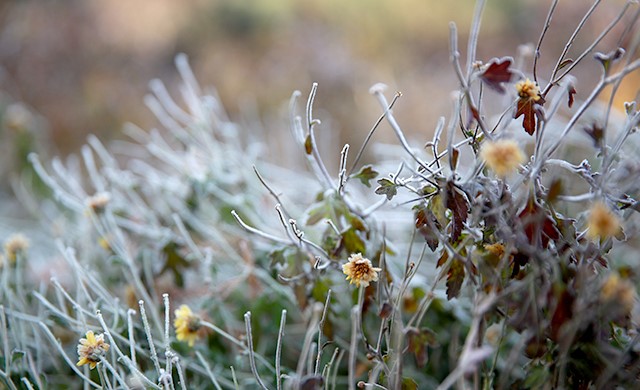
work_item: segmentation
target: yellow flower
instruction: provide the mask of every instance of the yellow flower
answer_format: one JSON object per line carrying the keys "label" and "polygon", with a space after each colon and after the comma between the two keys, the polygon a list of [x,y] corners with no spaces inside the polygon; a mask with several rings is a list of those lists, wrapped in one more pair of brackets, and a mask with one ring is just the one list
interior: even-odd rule
{"label": "yellow flower", "polygon": [[537,102],[541,99],[540,90],[537,84],[529,79],[526,79],[517,83],[516,84],[516,88],[518,95],[521,99],[530,100]]}
{"label": "yellow flower", "polygon": [[371,261],[363,257],[361,253],[357,253],[350,256],[347,263],[342,266],[343,272],[347,276],[346,279],[350,280],[350,284],[354,284],[359,287],[362,285],[363,287],[367,287],[371,281],[378,281],[378,274],[381,270],[381,268],[373,267]]}
{"label": "yellow flower", "polygon": [[512,140],[500,140],[496,141],[488,141],[484,143],[481,151],[480,156],[485,162],[488,167],[495,172],[498,176],[503,177],[515,170],[525,161],[525,157],[523,153],[516,142]]}
{"label": "yellow flower", "polygon": [[175,312],[176,317],[174,323],[176,330],[176,336],[179,341],[187,341],[190,347],[193,346],[197,338],[197,333],[200,328],[200,320],[199,316],[195,315],[187,305],[181,305]]}
{"label": "yellow flower", "polygon": [[621,224],[618,216],[614,214],[608,206],[601,202],[597,202],[590,209],[588,220],[588,230],[587,235],[592,239],[599,237],[605,239],[609,237],[617,235],[621,230]]}
{"label": "yellow flower", "polygon": [[29,246],[29,242],[27,238],[22,234],[18,233],[10,236],[6,239],[4,243],[4,247],[5,253],[7,258],[10,263],[16,263],[17,255],[21,253],[24,254]]}
{"label": "yellow flower", "polygon": [[86,331],[86,338],[81,338],[77,347],[77,351],[79,358],[76,366],[83,366],[89,363],[90,369],[94,369],[104,355],[108,352],[110,345],[104,341],[104,335],[102,334],[95,336],[93,331]]}

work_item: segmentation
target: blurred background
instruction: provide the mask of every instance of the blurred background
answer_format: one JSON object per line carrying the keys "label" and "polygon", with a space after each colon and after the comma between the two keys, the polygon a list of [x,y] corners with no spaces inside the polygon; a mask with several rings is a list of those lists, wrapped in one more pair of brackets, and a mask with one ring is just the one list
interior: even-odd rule
{"label": "blurred background", "polygon": [[[380,0],[180,0],[1,0],[0,5],[0,112],[3,116],[3,133],[19,127],[39,128],[37,136],[52,154],[76,152],[90,132],[105,140],[116,138],[127,120],[147,129],[157,125],[143,101],[150,79],[160,78],[175,92],[178,80],[173,61],[176,53],[185,52],[202,86],[214,85],[232,118],[239,120],[248,115],[263,121],[263,126],[254,126],[268,138],[285,133],[287,104],[293,90],[300,89],[305,97],[313,80],[320,84],[315,109],[324,126],[343,141],[358,145],[382,110],[367,92],[372,83],[382,82],[404,94],[394,110],[403,127],[421,142],[429,136],[439,116],[450,114],[449,92],[457,86],[448,60],[448,22],[453,21],[458,25],[463,58],[475,1],[407,0],[386,1]],[[519,45],[537,42],[551,0],[490,0],[485,8],[477,57],[485,62],[493,57],[516,56]],[[566,40],[593,1],[561,1],[542,49],[540,77],[547,77]],[[604,0],[575,44],[574,54],[585,47],[615,17],[625,0]],[[578,68],[578,98],[584,98],[599,72],[591,58]],[[622,31],[619,27],[598,48],[604,52],[614,49]],[[638,87],[621,90],[618,101],[633,100]],[[637,71],[634,82],[626,85],[640,85]],[[628,15],[638,17],[635,8]],[[526,70],[531,70],[530,58]]]}

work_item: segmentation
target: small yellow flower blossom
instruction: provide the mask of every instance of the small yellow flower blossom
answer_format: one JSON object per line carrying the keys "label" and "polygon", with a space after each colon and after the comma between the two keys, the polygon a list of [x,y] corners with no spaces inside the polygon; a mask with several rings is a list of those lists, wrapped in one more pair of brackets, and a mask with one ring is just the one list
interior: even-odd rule
{"label": "small yellow flower blossom", "polygon": [[479,156],[485,161],[486,165],[500,177],[504,177],[519,167],[519,165],[525,161],[525,156],[516,142],[512,140],[500,140],[496,141],[488,141],[484,143]]}
{"label": "small yellow flower blossom", "polygon": [[615,301],[617,303],[622,307],[625,313],[630,313],[634,305],[636,297],[636,291],[633,284],[629,280],[623,279],[616,273],[612,273],[607,278],[603,284],[600,291],[600,295],[602,303],[610,303]]}
{"label": "small yellow flower blossom", "polygon": [[617,215],[614,214],[608,206],[601,202],[597,202],[590,209],[588,220],[588,230],[587,235],[592,239],[599,237],[605,239],[617,235],[621,230],[621,223]]}
{"label": "small yellow flower blossom", "polygon": [[15,263],[17,258],[18,254],[24,254],[29,246],[29,242],[27,238],[22,234],[18,233],[10,236],[5,240],[4,245],[4,251],[9,263]]}
{"label": "small yellow flower blossom", "polygon": [[77,347],[77,351],[79,358],[76,366],[83,366],[89,363],[90,369],[94,369],[104,355],[108,352],[110,345],[104,341],[104,335],[102,334],[95,336],[93,331],[86,331],[86,338],[81,338]]}
{"label": "small yellow flower blossom", "polygon": [[526,79],[517,83],[516,84],[516,88],[519,98],[527,100],[532,100],[533,102],[537,102],[541,99],[540,90],[537,84],[529,79]]}
{"label": "small yellow flower blossom", "polygon": [[174,324],[176,331],[176,336],[179,341],[187,341],[190,347],[193,346],[197,338],[197,334],[200,327],[200,317],[193,313],[187,305],[181,305],[175,312],[175,319]]}
{"label": "small yellow flower blossom", "polygon": [[347,276],[346,279],[350,280],[350,284],[354,284],[358,287],[362,286],[367,287],[371,281],[378,281],[378,274],[381,270],[381,268],[373,267],[371,261],[363,257],[361,253],[357,253],[350,256],[347,263],[342,266],[343,272]]}

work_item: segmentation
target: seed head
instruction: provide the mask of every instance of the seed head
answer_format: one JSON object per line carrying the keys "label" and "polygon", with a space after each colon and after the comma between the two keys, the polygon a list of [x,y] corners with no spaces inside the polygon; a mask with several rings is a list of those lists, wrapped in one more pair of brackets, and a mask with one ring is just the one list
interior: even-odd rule
{"label": "seed head", "polygon": [[621,230],[621,222],[617,215],[612,212],[611,209],[602,202],[595,202],[590,210],[588,220],[588,230],[587,234],[590,238],[594,239],[598,237],[605,239],[617,235]]}
{"label": "seed head", "polygon": [[479,156],[485,161],[486,165],[500,177],[504,177],[519,167],[519,165],[525,161],[525,156],[516,142],[512,140],[500,140],[496,141],[488,141],[484,143]]}
{"label": "seed head", "polygon": [[354,284],[358,287],[362,286],[366,287],[373,281],[378,281],[378,274],[381,270],[381,268],[373,267],[371,261],[363,257],[361,253],[357,253],[350,256],[347,263],[342,266],[343,272],[347,276],[346,279],[350,280],[350,284]]}

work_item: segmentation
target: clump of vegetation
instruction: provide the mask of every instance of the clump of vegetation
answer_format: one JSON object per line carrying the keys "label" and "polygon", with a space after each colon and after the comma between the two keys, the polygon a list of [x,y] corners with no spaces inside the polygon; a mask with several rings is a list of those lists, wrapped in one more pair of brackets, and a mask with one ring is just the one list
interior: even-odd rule
{"label": "clump of vegetation", "polygon": [[[621,116],[611,102],[626,75],[640,68],[638,35],[631,39],[638,13],[628,2],[608,27],[572,59],[568,57],[598,1],[579,24],[545,82],[536,65],[555,7],[551,8],[535,51],[531,74],[513,65],[527,60],[506,57],[480,61],[475,55],[483,1],[478,2],[464,65],[460,62],[455,23],[451,25],[451,63],[459,81],[450,118],[438,121],[433,137],[421,148],[412,147],[392,110],[401,94],[388,101],[383,84],[370,88],[382,111],[353,159],[344,145],[337,174],[329,173],[318,146],[316,131],[321,125],[312,113],[318,85],[313,85],[303,110],[298,109],[299,91],[291,99],[291,127],[297,151],[306,157],[312,174],[273,166],[260,158],[260,141],[241,142],[240,128],[229,120],[214,93],[203,93],[182,54],[175,61],[184,82],[181,91],[184,106],[175,102],[160,82],[152,82],[153,93],[146,101],[165,129],[146,132],[131,125],[126,130],[133,140],[106,147],[92,136],[78,159],[43,164],[36,155],[29,156],[35,170],[50,189],[50,197],[41,199],[42,221],[50,230],[57,252],[32,256],[37,242],[19,234],[6,239],[1,271],[0,338],[3,346],[0,376],[7,388],[258,388],[269,389],[568,388],[636,387],[640,373],[636,260],[630,260],[636,240],[640,163],[634,138],[640,119],[636,102],[627,103]],[[360,163],[374,133],[385,120],[398,139],[399,148],[388,147],[390,158],[370,166]],[[591,58],[601,64],[600,80],[590,93],[579,93],[572,69]],[[630,12],[635,13],[619,38],[627,47],[615,47],[607,54],[593,52],[601,40]],[[37,267],[53,267],[52,280],[38,279]],[[610,92],[609,104],[601,111],[597,99]]]}

